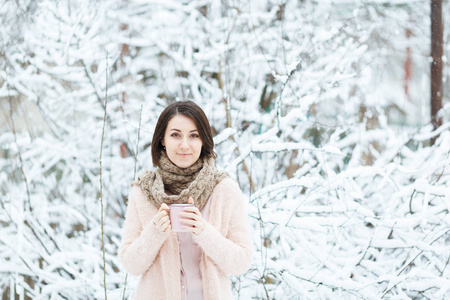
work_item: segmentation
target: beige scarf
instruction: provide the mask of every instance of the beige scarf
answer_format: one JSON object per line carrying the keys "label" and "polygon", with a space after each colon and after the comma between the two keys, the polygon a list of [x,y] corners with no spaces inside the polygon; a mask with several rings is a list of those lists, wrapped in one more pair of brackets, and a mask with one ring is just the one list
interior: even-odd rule
{"label": "beige scarf", "polygon": [[[214,188],[220,181],[229,175],[223,171],[218,171],[215,167],[215,159],[212,157],[208,159],[199,159],[191,166],[187,168],[180,168],[173,164],[164,152],[161,152],[161,156],[160,161],[161,167],[154,171],[145,170],[131,185],[139,185],[148,199],[158,210],[162,203],[166,203],[168,205],[176,203],[188,203],[189,196],[194,199],[195,206],[201,210],[206,203]],[[172,195],[167,195],[166,190],[170,192]]]}

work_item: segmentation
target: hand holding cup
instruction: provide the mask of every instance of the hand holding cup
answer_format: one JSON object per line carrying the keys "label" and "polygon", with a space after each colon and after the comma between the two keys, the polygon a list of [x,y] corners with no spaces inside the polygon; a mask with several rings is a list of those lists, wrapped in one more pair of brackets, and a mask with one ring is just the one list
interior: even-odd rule
{"label": "hand holding cup", "polygon": [[188,202],[191,206],[184,207],[183,212],[179,212],[179,221],[183,226],[183,230],[194,233],[196,235],[200,234],[204,230],[206,223],[201,214],[198,208],[194,206],[194,201],[192,197],[190,197]]}
{"label": "hand holding cup", "polygon": [[180,213],[184,212],[186,208],[195,206],[193,205],[195,204],[188,203],[190,204],[171,204],[170,207],[170,219],[172,227],[172,230],[176,232],[188,232],[188,230],[184,228],[184,226],[181,222],[180,217]]}
{"label": "hand holding cup", "polygon": [[166,232],[166,231],[171,229],[171,224],[169,216],[169,212],[170,208],[166,205],[168,204],[163,203],[160,207],[158,213],[154,216],[153,220],[153,224],[161,231]]}

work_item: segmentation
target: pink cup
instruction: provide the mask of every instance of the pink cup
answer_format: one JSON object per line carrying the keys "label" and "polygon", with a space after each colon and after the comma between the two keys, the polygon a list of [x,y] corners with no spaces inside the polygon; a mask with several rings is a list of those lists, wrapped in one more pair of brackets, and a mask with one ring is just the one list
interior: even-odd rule
{"label": "pink cup", "polygon": [[184,211],[184,208],[188,207],[192,207],[195,205],[193,204],[171,204],[170,207],[170,220],[172,228],[172,231],[177,232],[187,232],[187,230],[183,229],[183,225],[179,220],[179,213]]}

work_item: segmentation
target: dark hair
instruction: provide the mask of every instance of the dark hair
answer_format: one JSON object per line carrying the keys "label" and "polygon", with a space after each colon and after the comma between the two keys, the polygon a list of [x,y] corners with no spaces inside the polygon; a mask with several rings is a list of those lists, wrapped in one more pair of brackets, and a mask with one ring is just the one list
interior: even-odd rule
{"label": "dark hair", "polygon": [[202,148],[200,158],[217,157],[213,149],[214,145],[211,128],[208,120],[203,110],[198,105],[191,101],[180,101],[171,104],[165,108],[159,117],[155,129],[151,146],[151,150],[153,163],[154,166],[161,167],[160,162],[160,155],[163,150],[162,141],[169,122],[173,117],[180,114],[193,120],[197,127],[202,144]]}

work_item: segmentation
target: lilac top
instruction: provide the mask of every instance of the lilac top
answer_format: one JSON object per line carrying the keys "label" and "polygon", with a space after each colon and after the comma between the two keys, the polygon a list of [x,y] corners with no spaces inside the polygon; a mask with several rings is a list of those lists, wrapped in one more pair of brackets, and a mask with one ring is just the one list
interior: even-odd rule
{"label": "lilac top", "polygon": [[[180,246],[181,270],[181,300],[199,300],[203,299],[203,291],[202,278],[200,268],[200,263],[202,254],[202,250],[197,243],[193,241],[191,232],[177,232],[177,234]],[[210,206],[211,195],[205,205],[200,212],[204,220],[208,221]]]}

